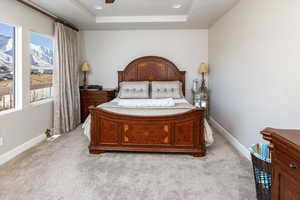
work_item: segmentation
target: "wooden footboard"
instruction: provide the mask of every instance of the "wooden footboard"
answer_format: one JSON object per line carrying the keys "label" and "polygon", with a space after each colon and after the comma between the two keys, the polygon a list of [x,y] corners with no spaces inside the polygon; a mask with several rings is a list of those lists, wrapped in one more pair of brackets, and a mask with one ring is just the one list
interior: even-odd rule
{"label": "wooden footboard", "polygon": [[91,142],[89,148],[91,154],[98,154],[107,151],[123,151],[146,152],[162,152],[185,153],[189,153],[196,157],[205,156],[206,151],[205,146],[204,132],[203,111],[202,109],[194,109],[186,113],[168,116],[146,117],[121,115],[105,111],[101,109],[92,107],[90,110],[92,116],[91,133]]}

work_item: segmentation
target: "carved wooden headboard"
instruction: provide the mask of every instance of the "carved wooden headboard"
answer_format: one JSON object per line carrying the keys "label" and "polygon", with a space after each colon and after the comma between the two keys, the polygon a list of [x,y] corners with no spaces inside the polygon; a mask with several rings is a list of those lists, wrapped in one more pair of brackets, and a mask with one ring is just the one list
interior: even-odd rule
{"label": "carved wooden headboard", "polygon": [[118,83],[125,81],[178,81],[182,82],[183,93],[185,96],[185,71],[181,71],[177,68],[175,64],[165,58],[153,56],[146,56],[148,57],[143,57],[136,59],[129,64],[123,71],[118,71]]}

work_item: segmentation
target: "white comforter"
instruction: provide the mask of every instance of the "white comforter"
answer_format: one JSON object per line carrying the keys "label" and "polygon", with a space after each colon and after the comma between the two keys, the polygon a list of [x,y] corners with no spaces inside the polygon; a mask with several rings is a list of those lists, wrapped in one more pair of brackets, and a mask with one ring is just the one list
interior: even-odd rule
{"label": "white comforter", "polygon": [[[160,107],[158,106],[154,106],[155,104],[158,105],[164,105],[161,107],[168,107],[167,104],[169,103],[158,102],[160,103],[155,103],[149,102],[154,99],[148,99],[146,100],[151,100],[147,103],[146,101],[141,101],[141,99],[137,100],[137,99],[129,99],[124,102],[125,101],[117,98],[112,101],[113,102],[117,102],[119,106],[125,105],[123,106],[126,107],[148,107],[144,105],[149,105],[149,107]],[[211,128],[206,119],[204,121],[204,130],[205,136],[206,146],[210,146],[214,141],[213,134],[213,132]],[[89,115],[82,127],[84,129],[84,133],[88,138],[90,141],[90,136],[91,120],[91,116]],[[175,106],[176,103],[187,103],[189,102],[185,99],[172,99],[172,103],[173,101]],[[130,105],[132,106],[127,106]]]}
{"label": "white comforter", "polygon": [[170,98],[166,98],[168,99],[118,99],[118,104],[119,106],[130,107],[136,107],[134,108],[143,107],[173,107],[175,106],[175,102],[174,99]]}

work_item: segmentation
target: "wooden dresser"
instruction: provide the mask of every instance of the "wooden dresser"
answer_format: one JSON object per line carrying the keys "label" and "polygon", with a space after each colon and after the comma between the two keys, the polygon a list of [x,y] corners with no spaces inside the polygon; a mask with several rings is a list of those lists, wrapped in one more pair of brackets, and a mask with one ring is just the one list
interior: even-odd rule
{"label": "wooden dresser", "polygon": [[271,142],[270,147],[272,158],[272,200],[300,200],[300,130],[283,130],[268,128],[260,132],[263,134],[263,138]]}
{"label": "wooden dresser", "polygon": [[86,90],[82,89],[83,90],[80,90],[81,109],[81,122],[84,122],[87,117],[89,114],[89,106],[94,105],[92,106],[96,106],[100,104],[105,103],[112,100],[115,96],[115,90],[113,89],[94,90]]}

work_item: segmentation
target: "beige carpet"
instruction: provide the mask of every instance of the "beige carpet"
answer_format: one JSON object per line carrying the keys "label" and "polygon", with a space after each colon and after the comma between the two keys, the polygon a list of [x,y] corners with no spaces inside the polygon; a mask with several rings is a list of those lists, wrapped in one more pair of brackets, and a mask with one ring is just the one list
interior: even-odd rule
{"label": "beige carpet", "polygon": [[123,153],[107,153],[100,155],[89,155],[87,150],[88,142],[86,137],[82,135],[82,130],[79,128],[71,133],[63,136],[54,142],[45,142],[19,156],[15,159],[0,167],[0,200],[7,200],[240,200],[255,199],[255,191],[250,162],[242,157],[219,135],[215,135],[215,144],[209,148],[207,158],[194,158],[188,155],[174,154]]}

